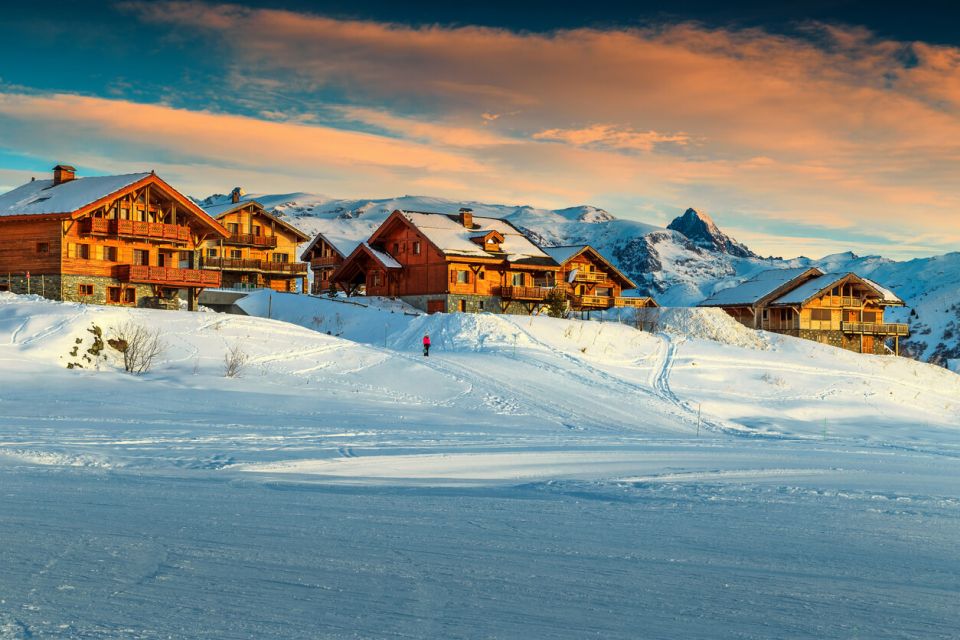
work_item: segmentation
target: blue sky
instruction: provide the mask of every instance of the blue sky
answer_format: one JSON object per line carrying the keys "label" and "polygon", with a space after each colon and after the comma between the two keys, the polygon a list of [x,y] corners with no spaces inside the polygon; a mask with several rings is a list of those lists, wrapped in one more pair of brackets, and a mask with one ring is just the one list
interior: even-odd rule
{"label": "blue sky", "polygon": [[558,11],[556,3],[388,3],[359,1],[322,3],[78,2],[4,8],[0,46],[0,190],[68,161],[87,174],[153,169],[186,192],[199,197],[240,185],[252,192],[307,191],[341,197],[388,197],[407,193],[550,207],[592,203],[623,217],[664,224],[689,205],[706,210],[725,228],[763,254],[816,256],[843,250],[907,257],[952,251],[960,245],[960,228],[954,216],[960,197],[953,175],[960,152],[960,52],[946,3],[914,3],[909,10],[883,3],[813,2],[798,10],[769,3],[609,3]]}

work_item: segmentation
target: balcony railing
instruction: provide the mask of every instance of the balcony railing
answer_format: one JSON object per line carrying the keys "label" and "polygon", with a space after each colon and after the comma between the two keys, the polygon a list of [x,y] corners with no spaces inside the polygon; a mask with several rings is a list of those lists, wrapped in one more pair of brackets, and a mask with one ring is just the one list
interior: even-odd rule
{"label": "balcony railing", "polygon": [[277,237],[251,234],[233,233],[229,238],[224,240],[224,244],[235,245],[244,245],[260,247],[275,248],[277,245]]}
{"label": "balcony railing", "polygon": [[205,258],[202,266],[206,269],[239,270],[244,271],[259,271],[279,273],[289,273],[293,274],[306,273],[308,264],[297,262],[275,262],[256,259],[224,258]]}
{"label": "balcony railing", "polygon": [[508,300],[533,300],[537,301],[544,300],[552,290],[551,288],[543,287],[511,286],[500,287],[500,298]]}
{"label": "balcony railing", "polygon": [[616,297],[614,300],[614,306],[619,307],[644,308],[650,306],[654,306],[651,302],[651,298],[641,297]]}
{"label": "balcony railing", "polygon": [[165,240],[178,243],[187,243],[190,239],[190,230],[187,226],[128,220],[119,220],[100,218],[87,218],[80,221],[80,231],[87,234],[124,236]]}
{"label": "balcony railing", "polygon": [[179,287],[219,287],[221,283],[221,276],[220,272],[195,269],[187,269],[139,265],[118,265],[115,269],[115,277],[122,282],[165,285]]}
{"label": "balcony railing", "polygon": [[850,322],[841,322],[841,330],[846,333],[859,333],[872,335],[895,336],[909,336],[909,325],[900,323],[872,323]]}
{"label": "balcony railing", "polygon": [[585,308],[585,307],[602,308],[608,308],[614,306],[614,298],[610,296],[596,296],[585,295],[574,297],[573,302],[574,307]]}
{"label": "balcony railing", "polygon": [[580,271],[578,270],[575,276],[575,281],[580,282],[588,282],[597,283],[607,281],[607,274],[603,272],[592,272]]}
{"label": "balcony railing", "polygon": [[323,257],[314,258],[310,260],[310,264],[311,268],[316,268],[328,266],[335,266],[340,264],[343,260],[338,256],[325,256]]}

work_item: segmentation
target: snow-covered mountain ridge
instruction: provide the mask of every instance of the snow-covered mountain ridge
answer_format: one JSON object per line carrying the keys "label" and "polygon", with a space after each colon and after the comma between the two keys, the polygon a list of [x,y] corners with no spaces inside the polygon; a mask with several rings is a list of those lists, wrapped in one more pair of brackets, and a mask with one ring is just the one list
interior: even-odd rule
{"label": "snow-covered mountain ridge", "polygon": [[[555,210],[409,195],[383,199],[339,199],[301,192],[284,194],[249,194],[244,199],[255,199],[268,209],[311,235],[321,232],[333,241],[358,242],[367,238],[394,209],[452,212],[467,206],[478,215],[506,218],[541,246],[590,244],[612,259],[615,264],[638,284],[640,295],[653,295],[663,306],[693,306],[718,289],[732,286],[764,269],[815,265],[829,272],[853,271],[879,281],[895,291],[909,306],[905,309],[892,309],[889,316],[894,321],[910,321],[914,333],[904,345],[906,351],[921,359],[946,366],[950,360],[960,360],[960,252],[900,262],[877,256],[860,256],[850,251],[817,259],[801,257],[791,259],[763,258],[721,230],[707,213],[690,208],[665,227],[620,218],[601,208],[584,205]],[[226,201],[230,196],[218,194],[197,202],[208,205]]]}

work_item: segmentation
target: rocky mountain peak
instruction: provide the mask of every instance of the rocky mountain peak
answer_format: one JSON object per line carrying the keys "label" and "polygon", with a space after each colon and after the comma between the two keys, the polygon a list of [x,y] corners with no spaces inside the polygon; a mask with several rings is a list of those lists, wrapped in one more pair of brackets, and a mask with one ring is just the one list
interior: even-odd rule
{"label": "rocky mountain peak", "polygon": [[722,252],[737,257],[760,257],[744,245],[721,231],[716,225],[710,216],[705,213],[689,207],[683,215],[676,217],[666,228],[681,233],[698,246],[709,250]]}

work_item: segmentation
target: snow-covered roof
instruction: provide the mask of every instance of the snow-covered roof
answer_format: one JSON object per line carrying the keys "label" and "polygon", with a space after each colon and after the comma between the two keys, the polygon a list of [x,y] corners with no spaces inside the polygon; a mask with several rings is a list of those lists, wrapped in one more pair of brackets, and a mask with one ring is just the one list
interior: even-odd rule
{"label": "snow-covered roof", "polygon": [[386,268],[391,269],[402,269],[402,265],[391,256],[385,252],[372,248],[367,242],[363,242],[363,247]]}
{"label": "snow-covered roof", "polygon": [[[469,229],[460,224],[457,216],[440,213],[405,211],[401,211],[402,215],[420,230],[428,240],[445,254],[482,257],[505,257],[510,263],[525,264],[541,264],[549,266],[556,266],[554,260],[525,236],[511,224],[504,219],[473,216],[473,227]],[[497,231],[505,238],[498,252],[488,252],[470,238],[490,231]]]}
{"label": "snow-covered roof", "polygon": [[871,288],[875,289],[884,304],[903,304],[901,300],[891,292],[881,287],[875,283],[850,272],[843,273],[828,273],[808,281],[773,301],[770,305],[802,305],[822,292],[835,286],[846,278],[851,277],[862,282]]}
{"label": "snow-covered roof", "polygon": [[236,203],[229,201],[225,203],[210,205],[202,207],[205,212],[213,218],[217,219],[233,211],[247,206],[254,205],[260,210],[257,213],[272,220],[304,240],[309,239],[309,235],[291,224],[280,219],[266,210],[261,203],[253,199],[242,200],[242,199]]}
{"label": "snow-covered roof", "polygon": [[555,260],[558,264],[562,264],[585,249],[586,249],[588,245],[571,245],[569,246],[545,247],[542,250]]}
{"label": "snow-covered roof", "polygon": [[328,244],[344,258],[351,254],[362,241],[336,236],[319,231],[301,253],[301,259],[305,260],[310,251],[322,240]]}
{"label": "snow-covered roof", "polygon": [[877,290],[881,295],[883,304],[890,305],[905,305],[904,301],[890,290],[882,286],[870,279],[861,277],[862,280]]}
{"label": "snow-covered roof", "polygon": [[717,291],[697,306],[747,306],[755,304],[764,298],[773,294],[793,281],[810,272],[823,275],[821,270],[815,268],[799,267],[800,268],[777,269],[765,270],[738,285]]}
{"label": "snow-covered roof", "polygon": [[150,173],[136,173],[122,175],[76,178],[55,186],[53,180],[34,180],[0,196],[0,216],[33,215],[71,213],[125,188],[151,175]]}

